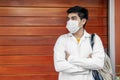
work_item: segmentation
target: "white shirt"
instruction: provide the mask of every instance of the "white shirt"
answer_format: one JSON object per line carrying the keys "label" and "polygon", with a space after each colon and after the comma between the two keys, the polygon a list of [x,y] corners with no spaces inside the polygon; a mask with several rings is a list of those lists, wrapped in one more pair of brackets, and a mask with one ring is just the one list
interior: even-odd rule
{"label": "white shirt", "polygon": [[[94,80],[92,75],[91,70],[95,70],[103,68],[104,62],[104,50],[100,37],[97,35],[95,35],[93,51],[90,44],[90,39],[91,35],[84,30],[84,34],[81,38],[79,44],[77,41],[75,37],[70,33],[62,35],[58,38],[54,47],[54,61],[55,69],[58,73],[59,71],[59,79],[57,80]],[[66,50],[70,55],[67,61],[65,58],[66,54],[65,53]],[[92,52],[92,57],[90,58],[88,58],[89,54],[91,54]]]}

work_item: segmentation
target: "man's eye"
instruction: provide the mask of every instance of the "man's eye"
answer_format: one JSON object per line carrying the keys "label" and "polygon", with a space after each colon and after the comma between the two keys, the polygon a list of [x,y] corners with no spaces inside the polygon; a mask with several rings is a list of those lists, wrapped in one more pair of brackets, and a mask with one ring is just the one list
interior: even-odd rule
{"label": "man's eye", "polygon": [[73,20],[75,20],[75,18],[70,18]]}
{"label": "man's eye", "polygon": [[73,20],[77,20],[77,18],[75,17],[70,18]]}
{"label": "man's eye", "polygon": [[68,22],[70,18],[67,17],[66,19]]}
{"label": "man's eye", "polygon": [[76,20],[76,18],[71,18],[72,20]]}

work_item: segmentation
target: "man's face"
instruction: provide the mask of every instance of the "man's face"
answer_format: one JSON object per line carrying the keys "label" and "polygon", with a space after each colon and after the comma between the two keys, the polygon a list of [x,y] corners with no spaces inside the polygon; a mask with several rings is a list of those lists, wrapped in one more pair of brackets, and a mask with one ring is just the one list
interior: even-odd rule
{"label": "man's face", "polygon": [[76,20],[80,21],[80,19],[77,13],[69,13],[67,17],[67,20]]}
{"label": "man's face", "polygon": [[78,13],[69,13],[67,17],[67,21],[72,20],[77,20],[79,22],[79,26],[83,26],[85,23],[84,19],[81,20],[79,16],[78,17]]}

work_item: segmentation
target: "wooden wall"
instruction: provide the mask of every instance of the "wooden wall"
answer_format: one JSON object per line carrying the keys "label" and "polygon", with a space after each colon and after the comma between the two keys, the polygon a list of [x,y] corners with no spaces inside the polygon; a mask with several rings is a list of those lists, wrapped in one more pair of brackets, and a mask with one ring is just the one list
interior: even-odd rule
{"label": "wooden wall", "polygon": [[108,19],[107,10],[107,0],[0,0],[0,80],[57,80],[57,74],[54,69],[53,60],[53,47],[55,42],[59,35],[63,34],[68,32],[65,27],[66,21],[66,10],[70,7],[76,5],[80,5],[85,7],[89,9],[89,20],[87,24],[86,29],[91,33],[97,33],[102,39],[105,48],[109,47],[108,46],[108,34],[107,30],[108,28],[108,24],[107,17]]}
{"label": "wooden wall", "polygon": [[115,0],[115,48],[116,56],[115,54],[116,59],[115,57],[116,61],[116,75],[119,76],[120,76],[120,35],[119,37],[120,33],[120,0]]}

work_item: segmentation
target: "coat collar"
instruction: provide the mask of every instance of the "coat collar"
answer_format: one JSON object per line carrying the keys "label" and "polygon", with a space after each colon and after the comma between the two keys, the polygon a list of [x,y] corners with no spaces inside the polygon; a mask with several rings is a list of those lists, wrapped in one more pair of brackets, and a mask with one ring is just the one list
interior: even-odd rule
{"label": "coat collar", "polygon": [[[84,33],[82,37],[85,38],[90,38],[90,34],[87,32],[86,31],[84,28]],[[68,32],[68,37],[73,37],[73,34],[69,33]]]}

